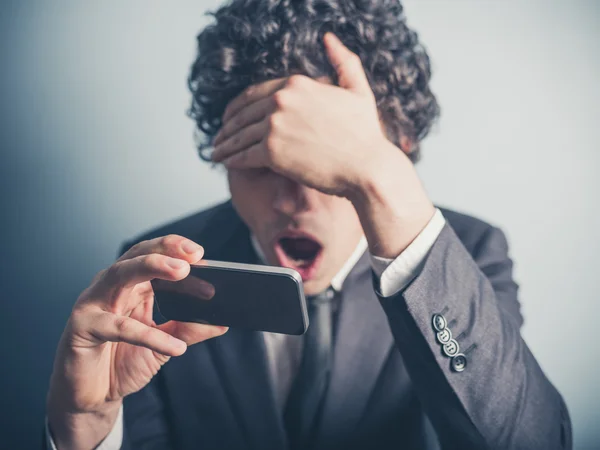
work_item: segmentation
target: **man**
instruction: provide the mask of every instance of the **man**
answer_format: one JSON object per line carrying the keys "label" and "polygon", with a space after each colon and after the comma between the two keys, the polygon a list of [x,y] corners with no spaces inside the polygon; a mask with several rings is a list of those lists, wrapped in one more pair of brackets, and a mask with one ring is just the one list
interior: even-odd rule
{"label": "man", "polygon": [[[215,13],[216,22],[198,36],[199,51],[189,79],[194,98],[191,113],[207,140],[199,146],[203,157],[226,166],[232,200],[154,231],[127,245],[117,263],[99,273],[77,301],[59,344],[48,396],[48,445],[63,448],[301,449],[369,448],[560,449],[571,447],[570,419],[563,399],[547,379],[519,334],[522,318],[506,242],[502,231],[474,218],[432,206],[414,170],[420,144],[439,111],[429,87],[429,61],[414,32],[407,27],[398,1],[292,1],[236,0]],[[212,259],[288,266],[301,273],[313,324],[302,338],[170,321],[159,325],[152,320],[153,298],[150,279],[181,280],[203,255]]]}

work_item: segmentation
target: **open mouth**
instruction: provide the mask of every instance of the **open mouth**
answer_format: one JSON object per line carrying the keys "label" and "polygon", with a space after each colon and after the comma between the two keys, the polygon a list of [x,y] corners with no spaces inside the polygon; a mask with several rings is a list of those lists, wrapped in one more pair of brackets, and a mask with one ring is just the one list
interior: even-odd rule
{"label": "open mouth", "polygon": [[322,250],[322,245],[313,238],[309,236],[296,234],[292,236],[286,235],[280,238],[277,242],[275,248],[275,252],[279,260],[281,266],[292,268],[298,271],[304,281],[312,278],[317,269],[321,258]]}

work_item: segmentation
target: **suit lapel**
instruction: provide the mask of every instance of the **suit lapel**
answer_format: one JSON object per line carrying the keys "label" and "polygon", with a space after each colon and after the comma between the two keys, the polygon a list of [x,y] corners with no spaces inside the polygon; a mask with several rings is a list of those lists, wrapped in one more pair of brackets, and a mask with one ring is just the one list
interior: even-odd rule
{"label": "suit lapel", "polygon": [[286,445],[286,438],[280,415],[277,409],[272,387],[269,376],[265,349],[262,334],[255,332],[230,329],[224,336],[215,340],[212,350],[212,356],[230,402],[235,416],[249,448],[258,449],[283,449]]}
{"label": "suit lapel", "polygon": [[[260,449],[282,449],[287,445],[283,424],[276,403],[267,363],[267,356],[262,333],[231,328],[226,334],[209,342],[212,357],[226,392],[235,416],[249,448]],[[228,261],[255,264],[258,260],[250,242],[248,228],[237,218],[238,223],[233,227],[233,233],[226,233],[230,236],[221,236],[218,243],[227,245],[219,245],[217,250],[215,241],[205,257]]]}
{"label": "suit lapel", "polygon": [[373,289],[369,256],[366,251],[357,264],[347,277],[342,289],[342,298],[334,350],[334,359],[330,382],[325,398],[322,417],[317,435],[315,448],[327,449],[342,436],[353,436],[355,432],[380,373],[393,345],[393,339],[386,316]]}

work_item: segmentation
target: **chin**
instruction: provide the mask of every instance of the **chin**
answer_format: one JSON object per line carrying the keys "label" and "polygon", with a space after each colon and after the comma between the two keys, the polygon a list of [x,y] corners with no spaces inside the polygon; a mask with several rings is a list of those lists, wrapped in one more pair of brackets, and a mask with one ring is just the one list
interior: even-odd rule
{"label": "chin", "polygon": [[316,295],[322,292],[330,286],[330,281],[326,282],[321,279],[317,280],[310,280],[303,282],[304,292],[305,296],[311,296]]}

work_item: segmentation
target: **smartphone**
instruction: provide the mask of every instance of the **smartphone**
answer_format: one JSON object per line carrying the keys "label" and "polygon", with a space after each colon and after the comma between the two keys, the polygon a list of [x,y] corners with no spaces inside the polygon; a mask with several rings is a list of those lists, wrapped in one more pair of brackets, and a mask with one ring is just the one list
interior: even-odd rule
{"label": "smartphone", "polygon": [[191,266],[190,274],[184,279],[176,282],[157,279],[152,280],[156,304],[160,313],[165,319],[241,328],[251,330],[298,335],[302,334],[308,329],[308,315],[301,277],[295,270],[287,268],[209,260],[203,260]]}

